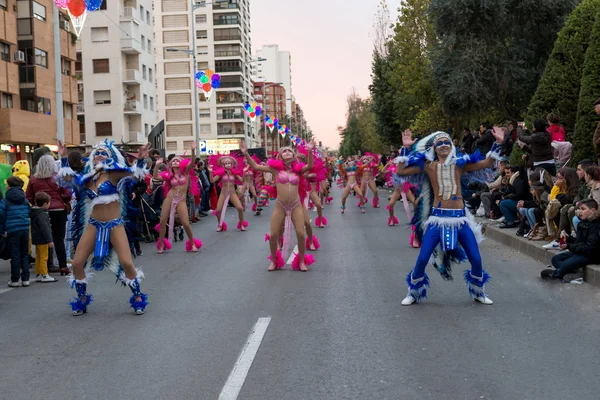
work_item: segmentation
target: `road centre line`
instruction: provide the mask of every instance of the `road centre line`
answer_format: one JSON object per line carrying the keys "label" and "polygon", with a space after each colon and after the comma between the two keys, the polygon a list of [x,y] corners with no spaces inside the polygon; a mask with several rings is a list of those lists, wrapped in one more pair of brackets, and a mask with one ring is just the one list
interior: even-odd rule
{"label": "road centre line", "polygon": [[241,390],[266,332],[272,317],[264,317],[258,319],[251,332],[219,396],[218,400],[236,400]]}

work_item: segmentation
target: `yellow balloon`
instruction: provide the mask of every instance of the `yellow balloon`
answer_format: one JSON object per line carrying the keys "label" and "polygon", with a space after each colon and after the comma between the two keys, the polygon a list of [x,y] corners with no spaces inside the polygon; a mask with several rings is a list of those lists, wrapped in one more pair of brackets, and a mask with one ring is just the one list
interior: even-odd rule
{"label": "yellow balloon", "polygon": [[211,79],[214,74],[214,71],[210,69],[208,69],[205,73],[208,78]]}

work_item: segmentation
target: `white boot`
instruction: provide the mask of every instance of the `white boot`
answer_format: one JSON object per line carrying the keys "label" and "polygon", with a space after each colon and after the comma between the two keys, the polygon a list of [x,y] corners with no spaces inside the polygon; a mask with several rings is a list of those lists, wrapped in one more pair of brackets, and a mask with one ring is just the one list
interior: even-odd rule
{"label": "white boot", "polygon": [[406,298],[403,300],[401,304],[404,306],[408,306],[413,304],[417,302],[417,301],[412,295],[408,294]]}
{"label": "white boot", "polygon": [[493,302],[489,297],[485,296],[476,296],[475,295],[474,300],[482,304],[487,305],[492,305],[493,303]]}

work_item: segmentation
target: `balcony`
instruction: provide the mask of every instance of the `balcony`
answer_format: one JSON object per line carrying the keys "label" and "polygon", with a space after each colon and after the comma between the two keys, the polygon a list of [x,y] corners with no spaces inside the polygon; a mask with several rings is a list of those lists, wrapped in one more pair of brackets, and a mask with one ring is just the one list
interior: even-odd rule
{"label": "balcony", "polygon": [[243,55],[241,51],[215,51],[214,54],[215,57],[243,57]]}
{"label": "balcony", "polygon": [[77,105],[77,114],[79,115],[83,115],[85,112],[85,107],[83,102],[79,102]]}
{"label": "balcony", "polygon": [[124,113],[130,115],[141,115],[143,112],[141,101],[137,100],[127,100],[124,105]]}
{"label": "balcony", "polygon": [[244,118],[244,114],[242,113],[217,113],[217,120],[240,120]]}
{"label": "balcony", "polygon": [[125,69],[124,72],[123,79],[123,83],[129,85],[140,85],[142,82],[142,76],[140,71],[135,69]]}
{"label": "balcony", "polygon": [[120,20],[122,22],[128,22],[133,21],[139,24],[139,20],[138,18],[139,14],[137,9],[132,7],[124,7],[121,9]]}
{"label": "balcony", "polygon": [[131,142],[138,144],[139,143],[145,143],[148,141],[147,140],[144,133],[140,131],[130,131],[129,133],[129,137],[128,141]]}
{"label": "balcony", "polygon": [[126,54],[140,54],[142,53],[141,46],[140,42],[130,37],[126,37],[128,38],[121,38],[121,51]]}
{"label": "balcony", "polygon": [[224,41],[242,41],[242,37],[241,34],[222,34],[216,35],[220,31],[215,29],[214,34],[215,32],[214,40],[215,42]]}
{"label": "balcony", "polygon": [[213,10],[228,11],[226,10],[236,11],[240,9],[240,5],[236,2],[220,1],[216,1],[214,2],[213,3]]}
{"label": "balcony", "polygon": [[217,135],[221,136],[228,135],[244,135],[244,124],[241,122],[237,122],[235,123],[221,123],[217,124]]}

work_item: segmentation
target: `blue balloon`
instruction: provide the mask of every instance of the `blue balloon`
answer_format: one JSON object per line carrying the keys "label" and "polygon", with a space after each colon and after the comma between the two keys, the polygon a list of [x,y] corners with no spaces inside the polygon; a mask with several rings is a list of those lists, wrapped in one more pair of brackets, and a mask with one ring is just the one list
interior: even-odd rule
{"label": "blue balloon", "polygon": [[260,116],[262,113],[262,111],[260,110],[256,110],[255,112],[256,116]]}
{"label": "blue balloon", "polygon": [[200,80],[200,79],[203,74],[203,72],[202,71],[198,71],[197,73],[196,71],[195,78],[196,80]]}
{"label": "blue balloon", "polygon": [[99,9],[102,4],[102,1],[104,0],[84,0],[84,2],[88,11],[95,11]]}
{"label": "blue balloon", "polygon": [[212,81],[211,85],[213,89],[216,89],[220,87],[220,81],[218,80],[212,80]]}

